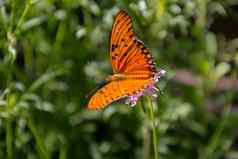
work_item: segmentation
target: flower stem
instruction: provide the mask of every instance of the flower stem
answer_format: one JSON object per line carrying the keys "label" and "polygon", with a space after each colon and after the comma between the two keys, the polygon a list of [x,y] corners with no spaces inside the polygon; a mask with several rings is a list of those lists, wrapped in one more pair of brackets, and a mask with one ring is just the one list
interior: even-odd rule
{"label": "flower stem", "polygon": [[[11,115],[12,107],[14,105],[11,105],[9,97],[9,92],[6,96],[7,100],[7,112],[8,116],[6,120],[6,141],[7,149],[6,147],[7,155],[7,159],[12,159],[13,157],[13,134],[12,123],[12,119]],[[11,75],[12,66],[11,63],[7,73],[7,80],[6,87],[10,89],[11,79],[12,78]]]}
{"label": "flower stem", "polygon": [[40,158],[43,159],[48,159],[50,158],[48,154],[45,146],[43,142],[43,140],[39,134],[39,133],[36,127],[35,126],[34,122],[32,118],[32,116],[29,116],[28,122],[28,126],[32,133],[36,141],[37,150]]}
{"label": "flower stem", "polygon": [[[11,114],[14,105],[10,103],[10,93],[7,93],[6,97],[7,103],[7,112],[8,116],[6,120],[6,143],[7,147],[6,149],[7,153],[7,157],[8,159],[12,159],[13,157],[13,128],[12,124],[13,120]],[[13,63],[15,59],[13,58],[12,58],[9,63],[9,64],[6,76],[7,76],[6,87],[7,88],[11,91],[11,85],[12,75],[12,71]],[[10,44],[8,45],[11,45],[11,42],[9,42]],[[10,50],[9,53],[10,54],[11,54]]]}
{"label": "flower stem", "polygon": [[143,120],[144,122],[142,129],[143,137],[143,145],[142,152],[143,156],[142,159],[147,159],[152,157],[150,157],[151,153],[150,155],[151,139],[150,128],[147,121],[147,111],[149,110],[146,110],[144,104],[144,100],[142,99],[139,103],[139,107],[135,107],[141,112],[140,115],[146,120]]}
{"label": "flower stem", "polygon": [[67,150],[66,152],[66,147],[64,146],[63,145],[60,149],[59,159],[66,159],[66,154]]}
{"label": "flower stem", "polygon": [[149,100],[148,104],[149,102],[148,106],[149,104],[149,110],[150,118],[152,122],[152,127],[153,141],[154,155],[154,159],[159,159],[158,150],[158,141],[156,127],[154,115],[153,103],[151,99],[147,99]]}
{"label": "flower stem", "polygon": [[20,18],[16,26],[15,33],[17,34],[22,24],[23,23],[26,16],[28,12],[29,11],[32,4],[32,0],[28,0],[27,4],[26,5]]}
{"label": "flower stem", "polygon": [[7,157],[8,159],[12,159],[13,157],[13,147],[12,142],[13,144],[13,140],[12,135],[13,137],[12,130],[12,123],[11,119],[7,119],[7,124],[6,122],[7,126],[6,124],[7,130],[6,128],[7,134],[7,139],[6,137],[7,146]]}

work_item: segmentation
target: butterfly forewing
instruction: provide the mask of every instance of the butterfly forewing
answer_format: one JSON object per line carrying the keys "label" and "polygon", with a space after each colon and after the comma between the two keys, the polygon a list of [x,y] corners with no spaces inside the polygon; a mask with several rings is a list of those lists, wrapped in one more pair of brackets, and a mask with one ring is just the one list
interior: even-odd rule
{"label": "butterfly forewing", "polygon": [[153,60],[151,55],[149,51],[141,41],[137,40],[133,33],[132,27],[132,23],[131,18],[126,11],[122,10],[116,15],[113,25],[110,38],[110,57],[112,66],[114,73],[131,73],[136,70],[139,74],[144,72],[138,72],[139,71],[141,70],[151,74],[155,72],[155,68]]}
{"label": "butterfly forewing", "polygon": [[152,77],[156,71],[155,66],[155,64],[149,51],[144,45],[143,43],[137,40],[134,40],[133,43],[130,48],[128,48],[126,56],[122,56],[119,62],[120,63],[119,68],[119,72],[123,73],[127,75],[134,74],[142,75],[146,75],[146,74],[150,77]]}
{"label": "butterfly forewing", "polygon": [[122,55],[122,54],[132,43],[131,39],[134,38],[133,32],[132,29],[132,22],[131,18],[126,11],[122,10],[120,11],[119,11],[115,18],[110,36],[109,49],[110,55],[110,59],[114,73],[118,73],[119,65],[119,60]]}

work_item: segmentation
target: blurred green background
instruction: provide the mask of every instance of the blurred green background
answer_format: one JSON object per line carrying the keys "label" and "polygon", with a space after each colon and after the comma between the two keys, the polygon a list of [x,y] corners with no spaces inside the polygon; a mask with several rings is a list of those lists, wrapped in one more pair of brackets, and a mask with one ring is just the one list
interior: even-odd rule
{"label": "blurred green background", "polygon": [[153,159],[153,151],[150,117],[141,109],[141,101],[133,109],[122,102],[115,102],[105,109],[96,111],[86,110],[88,100],[85,96],[99,84],[112,71],[109,61],[108,40],[114,16],[120,8],[124,8],[132,16],[135,35],[140,39],[150,48],[158,67],[166,70],[168,74],[157,84],[163,92],[159,95],[155,112],[155,118],[157,126],[158,148],[161,159],[189,159],[193,158],[206,159],[238,159],[238,44],[238,0],[117,0],[113,1],[99,0],[0,0],[0,159],[19,159],[136,159]]}

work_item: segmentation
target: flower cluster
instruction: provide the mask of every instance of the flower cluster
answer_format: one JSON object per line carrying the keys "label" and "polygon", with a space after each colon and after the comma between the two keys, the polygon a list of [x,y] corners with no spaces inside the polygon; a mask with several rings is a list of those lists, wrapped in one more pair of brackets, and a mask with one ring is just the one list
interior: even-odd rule
{"label": "flower cluster", "polygon": [[162,69],[156,73],[153,80],[144,90],[130,96],[128,98],[126,101],[126,104],[129,104],[131,106],[135,106],[139,98],[145,94],[146,93],[150,96],[151,96],[154,101],[157,97],[158,89],[156,86],[156,84],[162,76],[164,76],[166,72],[166,71]]}

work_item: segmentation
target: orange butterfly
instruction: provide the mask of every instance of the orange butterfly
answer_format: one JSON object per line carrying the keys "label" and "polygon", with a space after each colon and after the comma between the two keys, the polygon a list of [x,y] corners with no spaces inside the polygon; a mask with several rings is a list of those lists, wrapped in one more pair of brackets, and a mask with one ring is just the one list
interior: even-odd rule
{"label": "orange butterfly", "polygon": [[88,104],[88,109],[95,109],[102,108],[113,102],[122,98],[128,97],[127,103],[131,105],[135,105],[137,100],[141,96],[146,92],[155,97],[158,95],[156,93],[157,89],[154,85],[158,80],[165,72],[164,70],[156,71],[155,64],[149,51],[141,41],[137,40],[133,33],[132,26],[132,22],[131,18],[126,11],[120,10],[115,18],[110,36],[110,41],[109,45],[110,53],[110,60],[112,67],[113,71],[113,75],[111,75],[106,78],[107,84],[97,91],[91,98]]}

